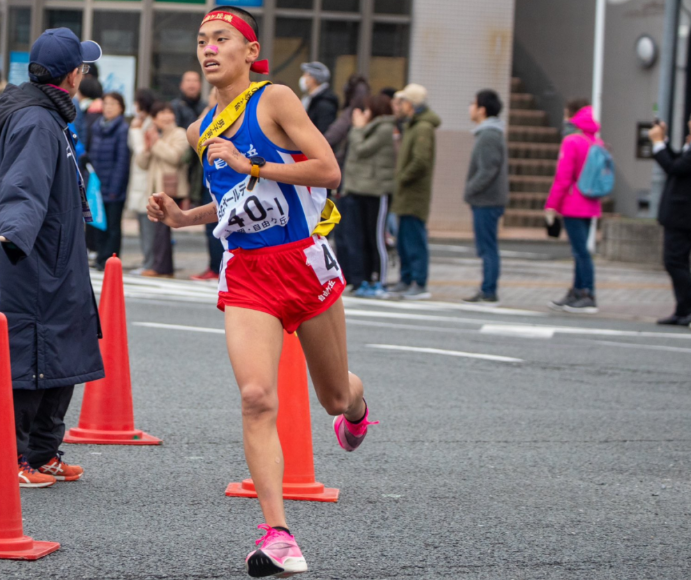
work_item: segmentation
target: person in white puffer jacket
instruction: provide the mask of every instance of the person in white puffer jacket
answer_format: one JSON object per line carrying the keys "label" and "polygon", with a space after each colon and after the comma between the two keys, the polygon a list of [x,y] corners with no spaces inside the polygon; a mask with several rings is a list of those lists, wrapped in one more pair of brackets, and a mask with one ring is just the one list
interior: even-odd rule
{"label": "person in white puffer jacket", "polygon": [[136,162],[136,157],[145,150],[145,134],[152,122],[150,111],[155,102],[155,94],[150,89],[141,89],[136,92],[135,99],[136,115],[130,126],[128,137],[128,145],[131,152],[131,164],[127,198],[127,209],[136,212],[139,226],[140,245],[143,256],[142,266],[131,272],[131,274],[139,275],[143,270],[152,270],[154,258],[154,240],[155,224],[148,219],[146,208],[148,197],[150,193],[148,189],[148,169],[142,169]]}

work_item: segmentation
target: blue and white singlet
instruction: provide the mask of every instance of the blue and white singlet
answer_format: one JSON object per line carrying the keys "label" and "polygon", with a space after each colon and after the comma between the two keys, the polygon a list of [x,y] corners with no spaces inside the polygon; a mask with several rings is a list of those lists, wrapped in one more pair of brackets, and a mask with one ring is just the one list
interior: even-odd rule
{"label": "blue and white singlet", "polygon": [[[209,165],[206,151],[203,157],[203,169],[206,183],[217,206],[219,221],[214,230],[214,236],[221,240],[226,250],[240,248],[248,250],[281,245],[309,238],[321,219],[327,196],[326,189],[289,185],[260,178],[252,192],[245,190],[251,176],[238,173],[220,159]],[[307,160],[302,152],[286,150],[272,143],[262,132],[257,119],[257,107],[266,87],[262,87],[252,98],[247,105],[242,125],[234,136],[229,139],[245,157],[260,156],[268,162],[290,164]],[[216,111],[214,107],[202,121],[200,136],[213,120]]]}

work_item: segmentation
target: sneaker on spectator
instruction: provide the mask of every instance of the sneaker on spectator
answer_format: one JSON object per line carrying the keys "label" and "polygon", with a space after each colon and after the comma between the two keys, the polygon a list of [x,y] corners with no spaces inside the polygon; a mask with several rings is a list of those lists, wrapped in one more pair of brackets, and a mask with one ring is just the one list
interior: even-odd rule
{"label": "sneaker on spectator", "polygon": [[190,280],[197,281],[215,281],[219,280],[219,274],[215,272],[208,268],[207,270],[200,274],[190,276]]}
{"label": "sneaker on spectator", "polygon": [[574,313],[595,314],[599,311],[594,297],[586,289],[581,291],[576,291],[572,299],[565,303],[563,307],[563,310],[570,313]]}
{"label": "sneaker on spectator", "polygon": [[499,306],[500,302],[496,295],[487,295],[480,291],[476,295],[462,300],[463,303],[473,305],[491,307],[495,307]]}
{"label": "sneaker on spectator", "polygon": [[432,297],[431,293],[424,287],[419,286],[416,282],[413,282],[408,290],[402,294],[403,298],[407,300],[426,300]]}
{"label": "sneaker on spectator", "polygon": [[129,275],[137,276],[141,276],[143,271],[146,269],[144,267],[140,267],[135,269],[134,269],[129,272]]}
{"label": "sneaker on spectator", "polygon": [[387,288],[388,293],[398,295],[404,294],[406,292],[410,289],[410,284],[407,284],[401,281],[400,281],[391,287]]}
{"label": "sneaker on spectator", "polygon": [[54,476],[41,473],[31,467],[24,455],[18,455],[18,472],[19,488],[40,488],[49,487],[55,484],[57,480]]}
{"label": "sneaker on spectator", "polygon": [[354,296],[357,297],[362,298],[367,297],[370,289],[370,285],[368,281],[363,281],[358,289],[354,292]]}
{"label": "sneaker on spectator", "polygon": [[387,292],[384,288],[381,282],[376,282],[371,284],[368,292],[367,297],[376,298],[383,298],[387,296]]}
{"label": "sneaker on spectator", "polygon": [[82,467],[68,464],[62,460],[62,452],[58,450],[58,453],[47,463],[38,469],[39,473],[52,476],[59,481],[75,481],[81,478],[84,471]]}
{"label": "sneaker on spectator", "polygon": [[566,304],[570,302],[576,297],[576,293],[575,289],[571,288],[568,292],[562,299],[550,301],[548,304],[548,307],[554,310],[563,311]]}

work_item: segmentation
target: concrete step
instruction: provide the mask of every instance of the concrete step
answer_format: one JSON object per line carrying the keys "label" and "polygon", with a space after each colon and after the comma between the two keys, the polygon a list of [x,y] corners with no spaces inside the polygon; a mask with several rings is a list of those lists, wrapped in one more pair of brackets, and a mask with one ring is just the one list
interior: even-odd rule
{"label": "concrete step", "polygon": [[528,93],[513,93],[510,97],[510,110],[530,110],[535,109],[535,98],[532,94]]}
{"label": "concrete step", "polygon": [[546,193],[524,192],[512,192],[510,195],[507,210],[521,210],[525,209],[534,210],[543,210],[548,194]]}
{"label": "concrete step", "polygon": [[544,176],[553,177],[556,170],[556,161],[552,160],[532,159],[509,159],[509,171],[510,175],[521,175]]}
{"label": "concrete step", "polygon": [[510,119],[509,124],[512,126],[516,125],[521,126],[534,126],[543,127],[548,125],[548,119],[547,114],[545,111],[534,109],[511,109],[510,114]]}
{"label": "concrete step", "polygon": [[511,159],[537,159],[556,160],[558,157],[560,145],[555,143],[549,143],[511,142],[509,144],[509,155]]}
{"label": "concrete step", "polygon": [[509,178],[510,188],[510,192],[543,193],[549,192],[553,181],[553,177],[547,176],[532,176],[510,175]]}
{"label": "concrete step", "polygon": [[557,129],[552,127],[511,126],[509,126],[508,137],[509,142],[551,143],[559,143],[561,139],[561,135]]}
{"label": "concrete step", "polygon": [[[545,228],[544,210],[542,208],[538,209],[521,209],[507,208],[505,214],[503,223],[504,227],[531,228]],[[611,219],[617,217],[617,215],[606,210],[598,224],[601,226],[603,219]]]}

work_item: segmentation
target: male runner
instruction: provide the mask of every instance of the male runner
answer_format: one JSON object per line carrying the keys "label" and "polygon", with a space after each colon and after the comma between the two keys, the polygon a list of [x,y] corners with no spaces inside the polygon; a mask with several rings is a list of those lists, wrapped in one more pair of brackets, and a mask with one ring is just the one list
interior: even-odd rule
{"label": "male runner", "polygon": [[189,143],[199,151],[214,203],[183,212],[166,194],[156,193],[149,200],[148,211],[151,221],[161,221],[174,228],[219,221],[214,232],[226,247],[220,279],[218,308],[225,311],[227,349],[242,399],[244,449],[266,523],[258,527],[266,533],[246,559],[247,572],[254,577],[287,576],[308,570],[304,558],[287,525],[282,497],[283,458],[276,426],[278,408],[277,377],[284,330],[298,333],[318,397],[326,411],[335,417],[334,426],[340,446],[349,452],[360,446],[370,424],[361,379],[348,371],[344,309],[340,297],[346,283],[325,239],[316,233],[328,231],[330,205],[326,201],[326,188],[337,188],[342,177],[330,146],[309,119],[298,97],[288,87],[250,83],[250,71],[268,73],[266,61],[259,61],[258,24],[250,14],[236,7],[220,6],[206,15],[199,31],[197,54],[206,79],[217,89],[218,106],[188,129]]}

